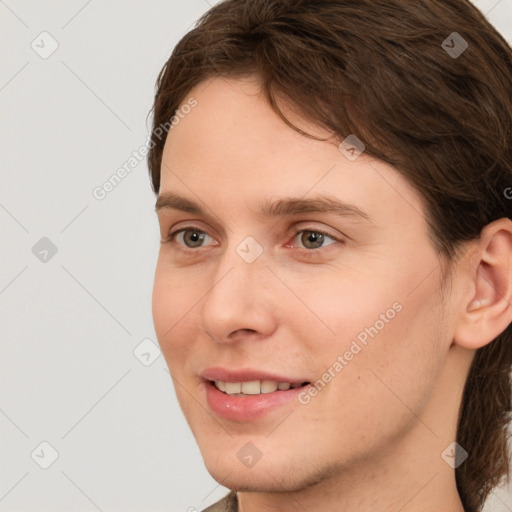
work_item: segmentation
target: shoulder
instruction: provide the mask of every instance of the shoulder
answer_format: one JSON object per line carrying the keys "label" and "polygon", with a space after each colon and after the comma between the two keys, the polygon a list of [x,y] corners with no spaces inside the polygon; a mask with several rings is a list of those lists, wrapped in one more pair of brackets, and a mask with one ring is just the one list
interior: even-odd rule
{"label": "shoulder", "polygon": [[232,491],[220,500],[209,507],[203,510],[202,512],[238,512],[238,503],[237,499],[236,492]]}

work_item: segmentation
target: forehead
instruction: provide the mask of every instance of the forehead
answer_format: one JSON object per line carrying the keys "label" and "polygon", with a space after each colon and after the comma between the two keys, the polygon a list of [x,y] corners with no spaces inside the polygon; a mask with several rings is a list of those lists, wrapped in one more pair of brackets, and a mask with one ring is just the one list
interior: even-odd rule
{"label": "forehead", "polygon": [[[302,135],[284,123],[269,105],[256,78],[233,79],[223,78],[212,78],[192,88],[177,111],[181,110],[192,97],[198,104],[186,114],[180,116],[180,123],[171,129],[167,138],[164,150],[178,146],[183,150],[200,150],[206,146],[212,158],[221,152],[225,159],[236,154],[243,159],[252,157],[255,149],[259,152],[264,151],[260,156],[286,154],[288,146],[291,152],[300,148],[302,153],[307,151],[313,157],[329,143],[315,140]],[[279,100],[279,106],[288,119],[300,128],[316,137],[330,139],[331,150],[336,154],[338,145],[330,133],[299,116],[291,105],[283,100]]]}
{"label": "forehead", "polygon": [[181,116],[180,122],[170,130],[164,148],[161,172],[161,193],[172,191],[191,198],[196,195],[203,199],[217,197],[226,207],[237,200],[245,203],[255,197],[286,196],[304,197],[316,193],[333,195],[347,203],[354,203],[372,216],[384,208],[394,216],[412,215],[424,217],[423,199],[397,171],[383,162],[371,158],[363,153],[354,160],[350,160],[338,147],[338,140],[325,130],[302,118],[287,104],[279,104],[287,118],[296,126],[313,136],[328,140],[314,140],[299,133],[290,127],[271,109],[255,79],[236,79],[214,78],[200,84],[190,91],[182,105],[193,98],[198,104]]}

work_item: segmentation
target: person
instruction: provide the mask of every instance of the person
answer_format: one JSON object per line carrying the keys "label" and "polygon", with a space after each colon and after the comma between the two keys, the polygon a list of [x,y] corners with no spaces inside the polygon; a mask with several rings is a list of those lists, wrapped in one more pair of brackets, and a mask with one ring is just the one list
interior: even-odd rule
{"label": "person", "polygon": [[512,318],[512,49],[477,8],[465,0],[226,0],[212,7],[179,42],[157,78],[148,163],[161,239],[152,296],[155,331],[170,372],[181,408],[212,477],[232,492],[207,510],[274,511],[481,511],[490,492],[509,477],[507,427],[511,408]]}

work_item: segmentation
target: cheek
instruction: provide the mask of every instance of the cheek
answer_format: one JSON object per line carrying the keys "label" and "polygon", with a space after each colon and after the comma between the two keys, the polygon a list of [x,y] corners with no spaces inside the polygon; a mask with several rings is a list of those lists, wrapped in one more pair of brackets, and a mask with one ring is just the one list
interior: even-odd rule
{"label": "cheek", "polygon": [[[315,365],[317,373],[322,380],[330,379],[322,376],[327,372],[334,375],[325,389],[318,394],[325,397],[324,408],[335,424],[345,425],[356,437],[363,436],[376,427],[391,436],[396,434],[414,419],[409,409],[420,414],[428,402],[443,364],[443,352],[437,340],[441,312],[435,297],[436,289],[434,279],[424,282],[422,287],[410,294],[412,280],[396,277],[387,288],[383,286],[381,293],[368,282],[358,281],[358,286],[352,288],[345,286],[343,295],[333,293],[317,300],[324,303],[325,320],[336,333],[319,345],[310,344],[310,359],[319,363]],[[347,413],[350,417],[350,425],[346,423]],[[319,405],[324,399],[319,398]]]}
{"label": "cheek", "polygon": [[192,306],[197,302],[195,298],[193,281],[183,284],[184,280],[179,278],[179,272],[174,272],[163,265],[160,257],[156,267],[152,298],[152,313],[155,330],[161,349],[169,367],[174,376],[174,370],[181,371],[182,361],[186,354],[186,348],[190,345],[183,330],[193,313]]}
{"label": "cheek", "polygon": [[310,325],[316,324],[321,335],[311,340],[310,349],[316,352],[315,359],[319,359],[324,363],[328,362],[322,355],[336,356],[350,349],[353,341],[357,341],[362,347],[379,337],[404,313],[399,294],[393,291],[394,285],[377,286],[372,276],[361,274],[349,268],[337,272],[342,278],[335,279],[331,278],[318,280],[314,283],[297,282],[292,284],[297,295],[305,298],[310,312],[303,306],[296,306],[295,324],[306,316]]}
{"label": "cheek", "polygon": [[[179,273],[165,268],[162,264],[157,264],[152,297],[152,312],[155,331],[161,350],[173,379],[173,384],[178,402],[192,431],[194,431],[195,425],[190,423],[190,419],[193,415],[195,401],[190,399],[190,393],[196,394],[196,390],[192,388],[193,383],[186,381],[189,377],[187,365],[190,361],[190,352],[193,346],[190,340],[190,332],[193,332],[190,324],[193,314],[192,306],[196,303],[198,299],[189,295],[194,288],[192,284],[183,285],[183,279],[179,279]],[[183,386],[188,390],[185,392]]]}
{"label": "cheek", "polygon": [[[442,353],[436,339],[441,313],[436,295],[437,289],[436,274],[424,279],[425,272],[413,268],[407,273],[395,268],[393,273],[387,272],[386,280],[382,277],[377,281],[370,276],[355,272],[345,272],[343,279],[333,280],[315,288],[302,288],[299,282],[295,283],[297,294],[306,297],[309,308],[316,313],[317,319],[310,315],[310,319],[318,328],[318,337],[305,337],[310,360],[315,364],[315,373],[323,373],[334,364],[338,357],[347,355],[343,373],[348,366],[382,373],[394,381],[411,376],[416,380],[431,371],[432,367],[440,364]],[[411,293],[412,284],[423,280],[422,284]]]}

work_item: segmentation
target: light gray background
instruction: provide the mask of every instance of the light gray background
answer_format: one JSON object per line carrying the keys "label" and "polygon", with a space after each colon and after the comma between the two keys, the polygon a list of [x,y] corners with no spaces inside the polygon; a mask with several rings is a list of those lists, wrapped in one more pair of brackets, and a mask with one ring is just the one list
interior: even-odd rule
{"label": "light gray background", "polygon": [[[0,0],[0,49],[1,160],[0,211],[3,253],[0,269],[0,309],[2,313],[0,355],[0,511],[198,511],[221,498],[228,491],[216,483],[205,470],[200,453],[179,408],[163,356],[159,355],[151,314],[151,293],[160,237],[145,159],[101,201],[92,196],[93,188],[100,186],[147,141],[155,79],[176,43],[214,2],[203,0],[54,0]],[[512,0],[474,1],[512,42]],[[503,488],[488,505],[486,511],[512,511],[512,494]],[[57,247],[56,255],[44,254],[45,246],[34,246],[45,236]],[[52,39],[58,43],[57,51],[43,59],[31,46],[33,40],[40,53],[51,49]],[[46,470],[40,466],[52,462],[52,449],[41,442],[49,443],[59,455]]]}

